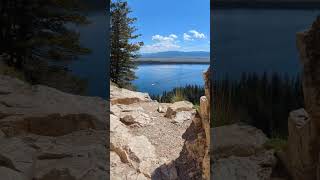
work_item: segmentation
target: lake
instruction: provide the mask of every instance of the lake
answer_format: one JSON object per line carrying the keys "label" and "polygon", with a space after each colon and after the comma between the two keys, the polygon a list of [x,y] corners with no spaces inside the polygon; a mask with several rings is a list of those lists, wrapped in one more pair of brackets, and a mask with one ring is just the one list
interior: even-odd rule
{"label": "lake", "polygon": [[209,65],[205,64],[140,64],[136,70],[136,75],[139,79],[134,80],[133,84],[136,86],[139,91],[144,92],[148,92],[149,94],[158,95],[165,91],[169,91],[176,87],[184,86],[189,84],[196,85],[204,85],[204,81],[202,76],[203,72],[208,69]]}
{"label": "lake", "polygon": [[[296,47],[295,37],[296,33],[307,29],[316,18],[320,11],[307,10],[265,9],[221,9],[214,11],[212,19],[213,25],[213,36],[214,45],[213,49],[215,61],[215,69],[216,73],[215,78],[221,78],[227,73],[232,77],[237,78],[243,72],[278,72],[287,73],[293,75],[300,71],[299,62],[299,56]],[[78,60],[70,63],[69,66],[73,73],[88,80],[88,95],[95,96],[106,97],[108,90],[106,51],[106,22],[108,22],[104,13],[96,13],[90,15],[91,24],[85,27],[78,27],[81,37],[81,43],[92,50],[91,54],[82,57]],[[170,64],[168,65],[158,64],[144,65],[140,65],[136,72],[138,79],[134,81],[139,91],[143,91],[152,94],[160,94],[161,92],[170,90],[175,87],[190,84],[194,84],[203,85],[202,73],[209,65],[189,64]]]}
{"label": "lake", "polygon": [[91,50],[90,54],[83,56],[76,60],[68,63],[68,67],[70,68],[71,72],[77,76],[87,80],[88,83],[87,92],[89,96],[98,96],[103,98],[107,98],[108,88],[108,83],[107,74],[108,76],[107,67],[107,55],[106,51],[107,45],[107,25],[108,21],[105,13],[102,12],[98,13],[91,13],[88,18],[92,22],[86,26],[80,26],[75,29],[80,33],[80,41],[81,45]]}
{"label": "lake", "polygon": [[[81,33],[80,39],[82,45],[91,49],[92,53],[81,57],[77,60],[69,63],[68,66],[71,69],[72,73],[88,81],[88,96],[94,96],[107,97],[108,89],[108,77],[107,56],[106,49],[107,45],[106,38],[106,27],[108,21],[104,13],[93,13],[95,14],[90,14],[89,19],[92,23],[87,26],[79,27],[75,28]],[[175,87],[182,86],[189,84],[203,85],[204,84],[202,76],[202,72],[208,68],[208,65],[196,64],[171,64],[167,65],[163,64],[147,64],[143,65],[140,65],[136,71],[137,78],[133,83],[138,89],[140,91],[152,94],[160,94],[164,91],[168,91]]]}
{"label": "lake", "polygon": [[219,79],[227,75],[234,79],[238,78],[242,72],[256,72],[260,73],[267,72],[279,72],[284,74],[295,75],[300,71],[299,56],[296,46],[296,33],[304,30],[310,27],[312,23],[319,14],[319,10],[275,9],[221,9],[213,11],[211,19],[213,23],[213,33],[212,38],[214,46],[212,51],[214,54],[214,66],[216,73],[215,78]]}

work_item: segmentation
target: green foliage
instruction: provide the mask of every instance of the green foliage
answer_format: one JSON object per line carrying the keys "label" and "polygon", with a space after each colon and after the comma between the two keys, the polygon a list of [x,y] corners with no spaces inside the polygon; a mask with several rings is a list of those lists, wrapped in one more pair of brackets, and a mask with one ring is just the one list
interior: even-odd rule
{"label": "green foliage", "polygon": [[280,151],[284,150],[287,146],[287,140],[282,138],[270,138],[264,145],[265,148],[268,149],[272,149],[276,151]]}
{"label": "green foliage", "polygon": [[240,80],[237,81],[226,78],[223,80],[218,80],[214,82],[214,107],[212,127],[235,123],[236,122],[244,122],[254,126],[264,131],[269,136],[276,134],[283,136],[287,136],[287,119],[290,111],[303,107],[303,102],[302,85],[299,76],[295,78],[290,78],[287,75],[283,76],[275,73],[271,75],[265,73],[261,76],[254,73],[250,74],[243,73]]}
{"label": "green foliage", "polygon": [[0,74],[3,75],[13,77],[19,79],[23,81],[25,81],[26,78],[25,77],[24,73],[18,70],[13,67],[8,66],[5,64],[1,64],[0,69]]}
{"label": "green foliage", "polygon": [[163,92],[162,95],[151,95],[151,98],[160,102],[166,103],[170,103],[184,100],[192,102],[194,105],[198,105],[199,107],[200,101],[200,97],[204,95],[205,94],[204,87],[196,85],[187,85],[184,87],[178,87],[168,92]]}
{"label": "green foliage", "polygon": [[134,69],[136,69],[136,65],[134,59],[138,58],[139,56],[138,52],[143,44],[142,42],[133,43],[132,41],[140,36],[133,33],[137,30],[133,25],[137,19],[135,18],[130,18],[129,15],[131,13],[131,9],[129,8],[128,3],[120,0],[111,3],[111,8],[110,12],[111,18],[110,30],[111,48],[110,80],[117,84],[121,87],[130,87],[132,80],[136,79]]}
{"label": "green foliage", "polygon": [[[71,28],[74,25],[85,25],[89,23],[85,15],[82,10],[82,5],[81,0],[2,0],[0,3],[0,36],[0,59],[9,67],[10,71],[6,70],[3,74],[7,74],[27,81],[33,84],[41,84],[48,85],[67,92],[73,92],[77,94],[83,94],[85,88],[84,87],[86,83],[82,80],[72,75],[63,67],[53,67],[49,66],[52,62],[57,61],[71,60],[76,59],[79,55],[88,54],[90,50],[81,46],[79,40],[80,34]],[[13,74],[15,72],[20,74]]]}
{"label": "green foliage", "polygon": [[178,88],[179,89],[175,89],[175,92],[171,99],[171,101],[172,103],[180,101],[182,101],[186,100],[186,98],[182,90]]}
{"label": "green foliage", "polygon": [[79,55],[85,54],[89,52],[89,50],[80,46],[79,39],[79,34],[65,25],[70,24],[83,25],[88,23],[86,16],[81,13],[80,1],[76,0],[49,0],[45,1],[39,0],[4,0],[0,2],[1,12],[0,20],[1,24],[0,28],[2,33],[0,35],[0,54],[7,63],[17,68],[24,69],[24,65],[30,61],[59,60],[67,60],[74,59]]}

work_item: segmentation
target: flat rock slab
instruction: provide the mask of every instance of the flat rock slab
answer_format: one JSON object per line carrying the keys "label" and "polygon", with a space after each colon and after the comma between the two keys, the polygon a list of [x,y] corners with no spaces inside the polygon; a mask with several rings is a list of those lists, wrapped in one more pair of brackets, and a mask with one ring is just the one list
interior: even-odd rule
{"label": "flat rock slab", "polygon": [[211,175],[213,179],[218,180],[237,180],[241,179],[246,180],[269,180],[271,176],[274,167],[276,163],[276,159],[273,155],[273,151],[265,151],[257,155],[245,157],[241,157],[231,156],[227,158],[222,158],[214,162],[211,166]]}
{"label": "flat rock slab", "polygon": [[0,147],[0,157],[6,162],[3,166],[20,172],[25,177],[28,179],[32,179],[40,180],[48,178],[61,179],[64,177],[68,177],[71,179],[79,180],[85,178],[94,180],[95,179],[107,178],[107,168],[105,162],[107,161],[106,142],[105,140],[107,135],[105,131],[96,131],[92,130],[90,131],[79,131],[63,136],[57,137],[59,138],[44,136],[32,135],[10,138],[4,138],[0,139],[0,143],[6,145]]}
{"label": "flat rock slab", "polygon": [[88,97],[68,94],[49,87],[38,85],[33,86],[19,80],[5,76],[0,76],[0,129],[8,136],[14,136],[23,133],[31,133],[41,135],[55,136],[64,135],[78,130],[87,129],[93,129],[102,130],[107,128],[107,116],[108,118],[107,107],[108,103],[101,98],[95,97]]}
{"label": "flat rock slab", "polygon": [[112,105],[117,104],[123,104],[127,105],[140,102],[147,102],[152,101],[148,93],[144,93],[127,90],[128,89],[119,88],[113,85],[110,85],[110,97],[111,103]]}

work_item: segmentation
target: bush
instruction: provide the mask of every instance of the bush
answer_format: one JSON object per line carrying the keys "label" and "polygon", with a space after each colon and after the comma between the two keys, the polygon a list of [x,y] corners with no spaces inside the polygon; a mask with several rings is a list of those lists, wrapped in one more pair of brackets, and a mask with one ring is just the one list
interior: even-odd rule
{"label": "bush", "polygon": [[191,102],[195,105],[199,105],[200,103],[200,97],[204,95],[205,93],[204,87],[196,85],[187,85],[184,87],[178,87],[173,89],[173,90],[166,92],[167,91],[164,92],[160,95],[151,95],[151,98],[158,101],[159,102],[165,103],[169,103],[186,100]]}

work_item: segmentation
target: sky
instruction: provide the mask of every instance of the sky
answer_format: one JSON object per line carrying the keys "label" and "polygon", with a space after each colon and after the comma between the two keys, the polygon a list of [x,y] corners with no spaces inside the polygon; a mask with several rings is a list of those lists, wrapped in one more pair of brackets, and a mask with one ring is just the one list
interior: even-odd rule
{"label": "sky", "polygon": [[144,53],[153,53],[167,51],[210,51],[210,0],[128,0],[128,4],[133,12],[129,16],[138,18],[135,24],[137,29],[136,33],[142,35],[136,41],[143,41],[144,45],[139,52]]}

